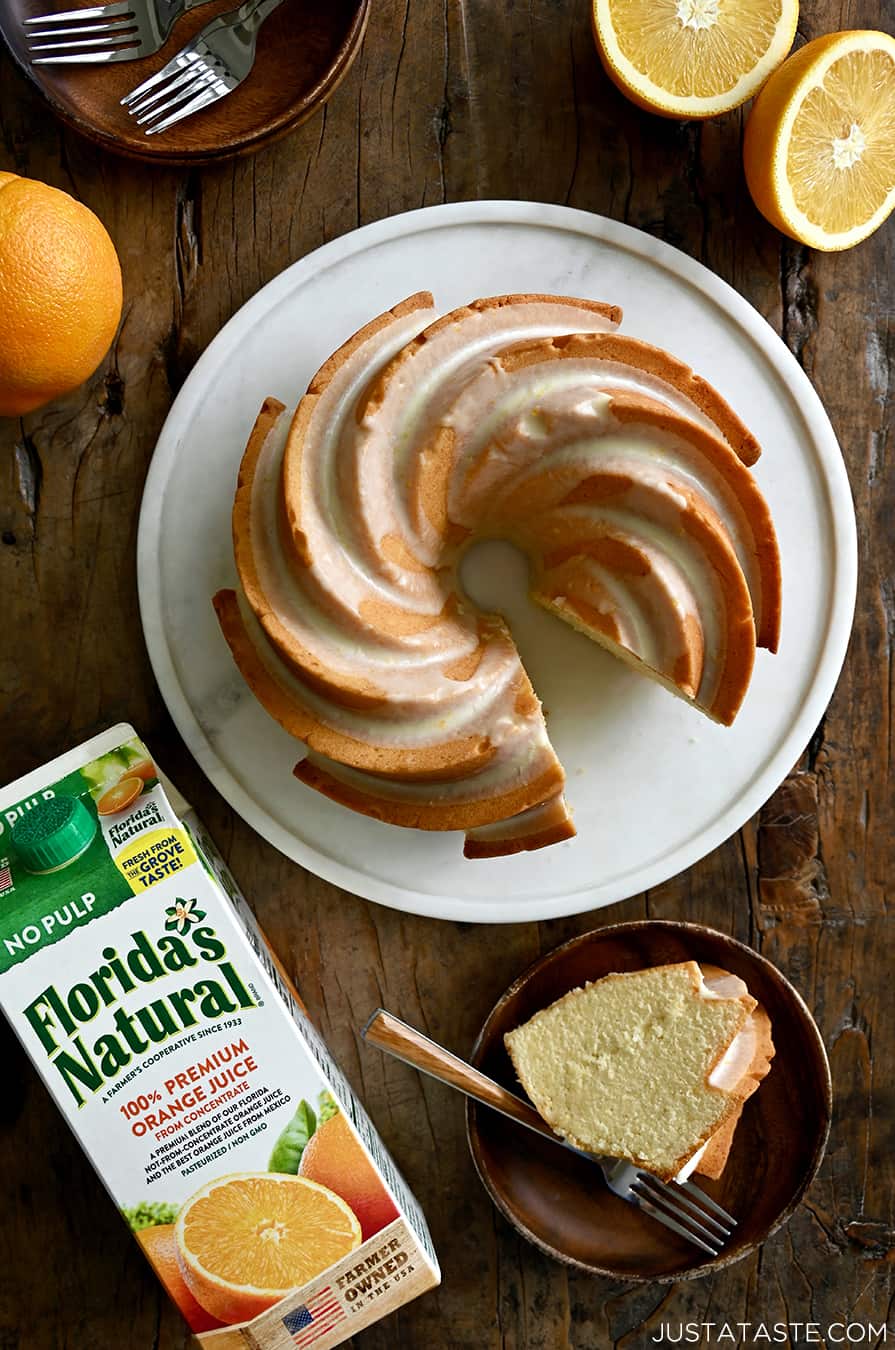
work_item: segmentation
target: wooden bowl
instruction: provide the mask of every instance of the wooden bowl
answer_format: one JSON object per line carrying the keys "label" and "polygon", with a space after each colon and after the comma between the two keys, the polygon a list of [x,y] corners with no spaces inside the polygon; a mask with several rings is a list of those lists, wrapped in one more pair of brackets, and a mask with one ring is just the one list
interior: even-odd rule
{"label": "wooden bowl", "polygon": [[124,95],[158,70],[211,19],[235,7],[237,0],[212,0],[185,14],[176,24],[163,50],[148,58],[106,65],[32,66],[24,39],[23,20],[27,17],[79,7],[86,0],[0,0],[0,30],[15,60],[65,122],[105,149],[149,162],[172,165],[214,162],[254,152],[298,126],[320,108],[341,83],[361,45],[371,0],[288,0],[265,22],[259,34],[255,66],[245,83],[215,106],[149,138],[119,104]]}
{"label": "wooden bowl", "polygon": [[551,1257],[595,1274],[632,1281],[665,1281],[702,1276],[745,1257],[789,1219],[818,1169],[830,1131],[832,1088],[828,1062],[819,1031],[801,997],[777,969],[754,951],[722,933],[694,924],[646,920],[609,926],[569,941],[537,961],[503,995],[484,1024],[473,1051],[472,1063],[513,1091],[522,1092],[503,1044],[503,1035],[570,990],[612,972],[625,972],[688,959],[713,964],[740,976],[771,1017],[776,1054],[769,1075],[746,1104],[723,1176],[716,1182],[698,1176],[695,1182],[739,1220],[735,1236],[719,1257],[708,1261],[693,1247],[608,1191],[597,1167],[470,1100],[467,1107],[467,1135],[477,1171],[495,1204],[519,1232]]}

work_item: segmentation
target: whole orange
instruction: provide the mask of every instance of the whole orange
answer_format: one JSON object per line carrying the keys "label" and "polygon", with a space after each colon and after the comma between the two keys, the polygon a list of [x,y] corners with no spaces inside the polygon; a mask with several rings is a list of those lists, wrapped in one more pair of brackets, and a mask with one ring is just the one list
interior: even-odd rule
{"label": "whole orange", "polygon": [[174,1224],[169,1224],[141,1229],[135,1236],[171,1299],[177,1306],[192,1331],[197,1332],[209,1331],[224,1325],[206,1311],[195,1298],[184,1280],[177,1258]]}
{"label": "whole orange", "polygon": [[115,335],[122,308],[122,280],[117,252],[104,226],[91,210],[65,193],[39,181],[2,173],[0,177],[0,415],[21,415],[80,385],[98,368]]}
{"label": "whole orange", "polygon": [[353,1134],[341,1111],[317,1128],[303,1152],[299,1167],[299,1174],[328,1187],[345,1201],[354,1212],[362,1228],[364,1241],[400,1215],[396,1206],[362,1147]]}

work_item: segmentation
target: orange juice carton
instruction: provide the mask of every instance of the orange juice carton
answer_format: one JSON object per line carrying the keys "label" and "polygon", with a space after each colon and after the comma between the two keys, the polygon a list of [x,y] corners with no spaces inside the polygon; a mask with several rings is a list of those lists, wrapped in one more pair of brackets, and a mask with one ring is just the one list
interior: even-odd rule
{"label": "orange juice carton", "polygon": [[121,724],[0,791],[0,991],[4,1012],[158,1275],[203,1347],[209,1350],[327,1350],[440,1282],[438,1265],[422,1212],[278,964],[228,870],[192,810],[163,778],[133,728]]}

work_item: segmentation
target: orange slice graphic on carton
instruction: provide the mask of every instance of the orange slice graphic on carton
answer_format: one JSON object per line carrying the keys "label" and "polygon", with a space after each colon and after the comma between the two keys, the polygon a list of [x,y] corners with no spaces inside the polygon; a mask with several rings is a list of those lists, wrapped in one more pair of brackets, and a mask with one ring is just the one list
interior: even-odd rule
{"label": "orange slice graphic on carton", "polygon": [[135,1236],[169,1296],[177,1306],[192,1331],[202,1332],[218,1328],[223,1324],[204,1309],[193,1296],[184,1279],[178,1260],[174,1224],[163,1224],[141,1230]]}
{"label": "orange slice graphic on carton", "polygon": [[133,773],[122,778],[113,786],[105,791],[97,802],[97,811],[99,815],[110,815],[122,811],[131,805],[140,794],[144,786],[144,779]]}
{"label": "orange slice graphic on carton", "polygon": [[360,1245],[362,1238],[360,1223],[348,1205],[328,1188],[306,1178],[283,1174],[249,1173],[219,1177],[194,1194],[181,1209],[176,1226],[178,1261],[186,1284],[199,1303],[219,1321],[229,1324],[251,1320],[309,1281]]}

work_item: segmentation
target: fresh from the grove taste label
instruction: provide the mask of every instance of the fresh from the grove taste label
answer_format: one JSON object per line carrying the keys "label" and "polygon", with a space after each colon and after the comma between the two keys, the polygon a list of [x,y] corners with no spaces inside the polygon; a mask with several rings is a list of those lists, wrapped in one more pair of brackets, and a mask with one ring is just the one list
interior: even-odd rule
{"label": "fresh from the grove taste label", "polygon": [[437,1265],[422,1213],[274,959],[225,865],[188,807],[160,779],[149,752],[130,727],[120,726],[0,793],[0,990],[4,1011],[162,1280],[201,1342],[225,1350],[311,1345],[326,1350],[439,1281]]}

